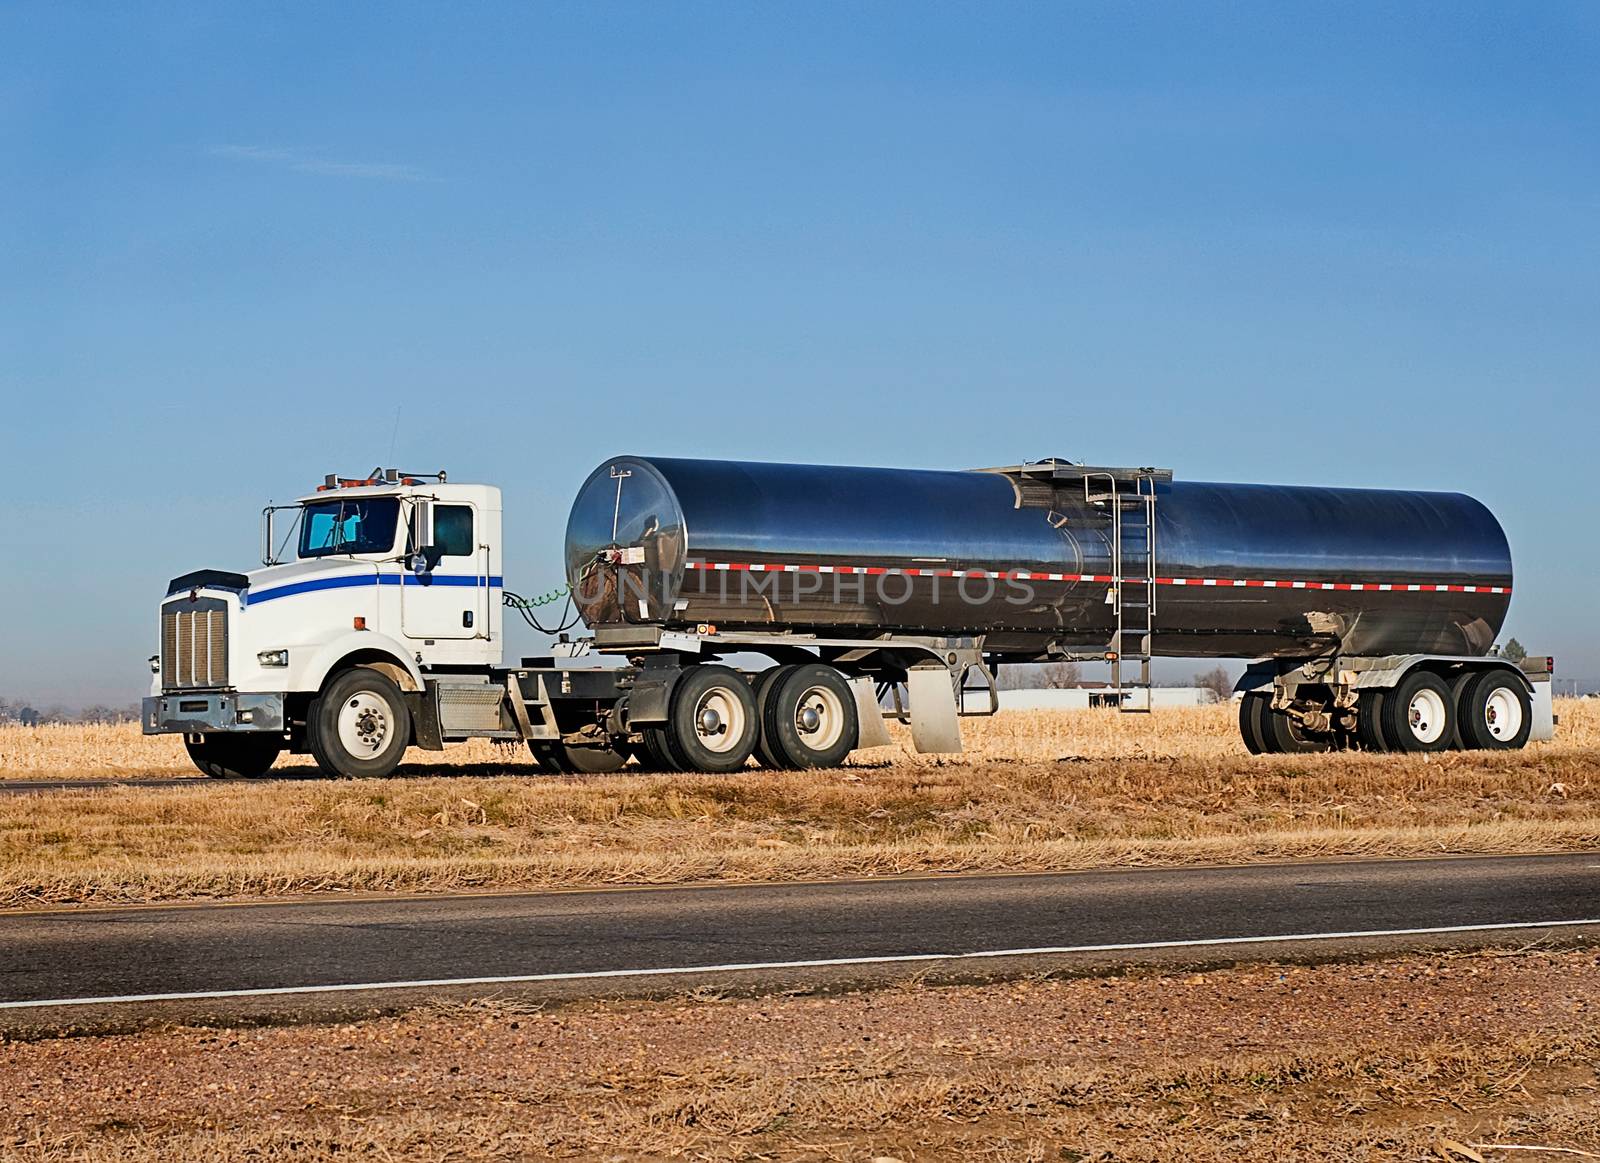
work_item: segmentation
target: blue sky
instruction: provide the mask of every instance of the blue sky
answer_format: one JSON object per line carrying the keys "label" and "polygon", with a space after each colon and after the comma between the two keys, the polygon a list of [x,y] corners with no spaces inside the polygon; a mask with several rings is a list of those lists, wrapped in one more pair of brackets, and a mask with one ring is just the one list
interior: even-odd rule
{"label": "blue sky", "polygon": [[587,469],[615,451],[964,468],[1043,456],[1170,465],[1185,478],[1441,488],[1474,493],[1502,518],[1518,563],[1510,633],[1561,656],[1565,675],[1600,679],[1600,639],[1589,600],[1600,557],[1591,529],[1600,296],[1600,8],[1582,4],[351,5],[15,5],[0,10],[0,451],[11,496],[2,518],[0,692],[74,704],[141,694],[163,579],[189,568],[253,563],[260,504],[383,461],[492,481],[506,489],[509,581],[527,592],[556,584],[566,507]]}

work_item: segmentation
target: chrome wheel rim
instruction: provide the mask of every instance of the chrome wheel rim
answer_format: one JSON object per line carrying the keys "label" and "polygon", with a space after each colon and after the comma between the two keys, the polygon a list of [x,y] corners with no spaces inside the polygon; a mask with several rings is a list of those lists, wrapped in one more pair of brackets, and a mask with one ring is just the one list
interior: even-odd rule
{"label": "chrome wheel rim", "polygon": [[825,751],[837,744],[843,733],[845,721],[843,704],[836,692],[826,686],[816,685],[808,688],[797,702],[795,717],[796,732],[801,742],[812,751]]}
{"label": "chrome wheel rim", "polygon": [[695,705],[693,719],[697,740],[709,751],[719,754],[735,751],[744,737],[747,720],[743,703],[726,687],[714,687],[700,696]]}
{"label": "chrome wheel rim", "polygon": [[381,752],[393,734],[394,724],[393,711],[386,700],[375,694],[363,691],[348,697],[340,709],[337,724],[338,738],[346,752],[358,758],[370,758]]}

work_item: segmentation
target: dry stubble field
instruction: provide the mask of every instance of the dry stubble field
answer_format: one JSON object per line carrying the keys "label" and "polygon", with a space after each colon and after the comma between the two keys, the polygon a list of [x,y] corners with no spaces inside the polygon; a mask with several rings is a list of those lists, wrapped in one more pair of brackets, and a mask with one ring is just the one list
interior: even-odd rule
{"label": "dry stubble field", "polygon": [[[135,727],[0,728],[0,779],[128,779],[130,787],[0,796],[0,907],[339,891],[434,891],[737,879],[817,878],[936,871],[1031,870],[1322,857],[1549,851],[1600,846],[1600,789],[1595,778],[1600,702],[1561,703],[1558,741],[1505,754],[1248,756],[1238,740],[1231,707],[1165,710],[1146,717],[1094,712],[1017,712],[966,722],[969,751],[958,757],[916,756],[906,744],[858,753],[848,768],[804,773],[749,771],[733,776],[619,774],[600,778],[537,775],[520,752],[477,743],[434,754],[413,751],[400,776],[380,782],[295,779],[140,788],[138,780],[190,773],[175,738],[142,738]],[[308,776],[306,760],[290,760],[283,775]]]}

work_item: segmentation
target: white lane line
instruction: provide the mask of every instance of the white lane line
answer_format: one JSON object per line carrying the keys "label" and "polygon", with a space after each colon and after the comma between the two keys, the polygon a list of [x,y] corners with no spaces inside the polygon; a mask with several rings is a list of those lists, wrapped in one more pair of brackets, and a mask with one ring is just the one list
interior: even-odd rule
{"label": "white lane line", "polygon": [[1357,931],[1289,934],[1147,942],[1025,948],[954,953],[930,953],[668,967],[602,970],[515,975],[374,982],[11,1001],[0,1002],[0,1009],[11,1009],[300,995],[442,987],[553,982],[695,974],[723,974],[740,972],[938,961],[954,961],[1037,956],[1319,941],[1588,926],[1600,926],[1600,918]]}

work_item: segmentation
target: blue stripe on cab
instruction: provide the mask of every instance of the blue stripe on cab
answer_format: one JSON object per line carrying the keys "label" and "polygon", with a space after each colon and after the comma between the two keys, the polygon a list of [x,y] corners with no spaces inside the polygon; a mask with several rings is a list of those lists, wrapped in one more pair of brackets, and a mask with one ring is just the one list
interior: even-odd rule
{"label": "blue stripe on cab", "polygon": [[[297,582],[260,591],[245,591],[245,604],[250,605],[320,590],[393,585],[424,586],[479,587],[484,581],[481,575],[445,575],[435,573],[425,581],[416,574],[382,574],[348,575]],[[488,588],[503,588],[503,576],[488,576]]]}

